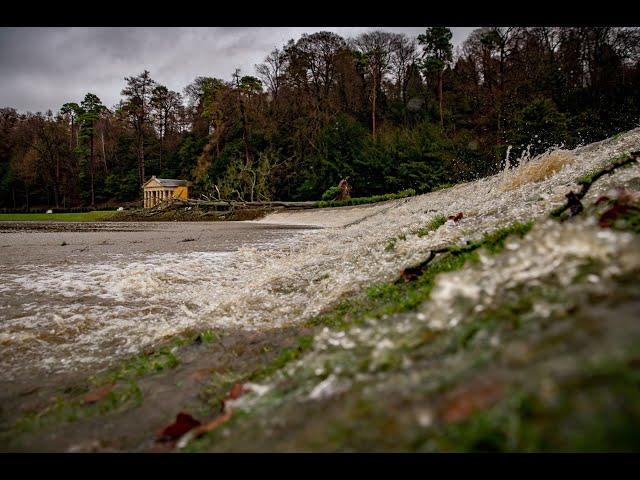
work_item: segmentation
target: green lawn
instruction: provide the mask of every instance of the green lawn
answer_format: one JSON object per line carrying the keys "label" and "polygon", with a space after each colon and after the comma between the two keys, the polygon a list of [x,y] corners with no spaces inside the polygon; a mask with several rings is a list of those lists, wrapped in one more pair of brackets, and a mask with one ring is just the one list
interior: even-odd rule
{"label": "green lawn", "polygon": [[97,221],[102,220],[115,214],[115,211],[91,211],[89,212],[67,213],[54,213],[50,214],[42,213],[28,213],[6,214],[0,214],[0,221]]}

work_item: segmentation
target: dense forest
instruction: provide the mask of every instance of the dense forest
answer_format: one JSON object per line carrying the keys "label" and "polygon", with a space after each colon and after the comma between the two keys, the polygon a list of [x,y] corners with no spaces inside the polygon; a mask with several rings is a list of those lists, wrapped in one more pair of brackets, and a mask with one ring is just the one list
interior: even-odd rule
{"label": "dense forest", "polygon": [[136,201],[141,198],[140,185],[152,175],[193,180],[192,196],[247,200],[315,200],[348,175],[356,197],[413,189],[421,192],[490,174],[503,168],[508,149],[512,160],[527,151],[532,155],[559,144],[569,148],[638,126],[640,119],[640,28],[601,27],[560,28],[488,27],[475,30],[458,50],[453,50],[451,30],[434,26],[415,38],[379,30],[348,39],[330,32],[311,33],[272,51],[250,76],[236,70],[228,78],[198,77],[180,93],[155,82],[149,70],[124,78],[120,103],[108,108],[91,92],[45,113],[19,113],[13,108],[0,108],[0,208],[85,207]]}

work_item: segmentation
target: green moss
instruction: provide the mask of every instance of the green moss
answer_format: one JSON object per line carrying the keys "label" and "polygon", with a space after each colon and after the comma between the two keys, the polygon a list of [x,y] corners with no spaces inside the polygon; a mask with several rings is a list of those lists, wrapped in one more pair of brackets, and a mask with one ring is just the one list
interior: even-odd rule
{"label": "green moss", "polygon": [[135,407],[141,405],[143,401],[143,393],[135,381],[129,380],[119,384],[102,398],[94,403],[85,403],[83,396],[68,398],[58,396],[50,406],[37,412],[31,412],[19,418],[10,430],[0,434],[0,444],[9,445],[15,437],[21,434],[66,423],[74,422],[98,415],[103,415]]}
{"label": "green moss", "polygon": [[553,209],[550,213],[550,217],[555,220],[564,221],[568,219],[569,217],[566,211],[567,209],[565,205],[561,205]]}
{"label": "green moss", "polygon": [[89,381],[95,385],[99,385],[116,382],[120,380],[131,380],[151,374],[175,368],[180,362],[172,350],[177,347],[178,341],[172,346],[165,346],[150,354],[142,354],[128,359],[124,361],[117,366],[103,373],[90,377]]}
{"label": "green moss", "polygon": [[418,230],[416,234],[420,237],[423,237],[431,232],[436,230],[445,223],[446,223],[447,219],[444,215],[440,214],[432,218],[428,224],[424,227]]}
{"label": "green moss", "polygon": [[604,165],[600,168],[596,170],[589,172],[576,180],[577,185],[589,185],[594,182],[595,177],[603,171],[610,167],[614,164],[618,162],[622,161],[628,158],[628,154],[622,154],[612,158]]}
{"label": "green moss", "polygon": [[218,337],[213,330],[207,330],[200,332],[199,337],[195,338],[198,339],[203,343],[213,343],[211,342],[216,341],[219,339]]}
{"label": "green moss", "polygon": [[322,325],[344,329],[354,324],[361,323],[368,317],[379,318],[383,316],[414,309],[428,298],[433,287],[438,274],[457,270],[461,268],[468,262],[476,262],[479,258],[476,250],[482,247],[492,254],[497,253],[503,249],[507,237],[511,235],[522,237],[532,228],[534,222],[516,223],[488,234],[480,240],[463,246],[450,247],[447,252],[437,257],[424,268],[415,279],[409,282],[389,282],[376,285],[340,304],[330,312],[308,321],[309,326]]}
{"label": "green moss", "polygon": [[299,358],[302,354],[310,349],[313,343],[313,336],[305,335],[297,338],[297,345],[292,348],[287,348],[283,350],[274,361],[269,364],[254,371],[250,377],[251,381],[258,381],[271,375],[282,368],[290,362]]}
{"label": "green moss", "polygon": [[[215,335],[210,330],[199,334],[187,333],[179,336],[150,352],[137,355],[124,360],[110,369],[87,378],[85,383],[68,388],[49,405],[41,410],[27,414],[17,419],[14,425],[6,434],[7,438],[21,432],[37,430],[48,426],[76,421],[96,415],[101,415],[142,404],[143,398],[142,392],[135,381],[140,378],[175,368],[181,363],[175,352],[178,348],[197,341],[214,341]],[[83,396],[89,391],[111,383],[117,384],[115,388],[98,401],[90,404],[84,403]]]}
{"label": "green moss", "polygon": [[537,391],[513,391],[502,401],[487,410],[475,413],[460,423],[440,426],[432,434],[437,450],[470,452],[547,451],[574,451],[587,452],[610,451],[640,451],[640,373],[626,361],[609,361],[595,369],[587,367],[576,377],[563,382],[557,386],[557,397],[554,402],[544,401]]}

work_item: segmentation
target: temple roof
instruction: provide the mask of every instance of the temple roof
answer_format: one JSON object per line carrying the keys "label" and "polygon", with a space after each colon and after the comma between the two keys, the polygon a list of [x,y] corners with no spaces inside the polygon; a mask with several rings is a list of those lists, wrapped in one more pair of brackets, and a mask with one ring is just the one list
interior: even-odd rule
{"label": "temple roof", "polygon": [[188,186],[190,182],[186,180],[176,179],[165,179],[157,178],[154,174],[148,181],[143,184],[143,188],[147,186],[151,183],[156,183],[160,186],[167,187]]}

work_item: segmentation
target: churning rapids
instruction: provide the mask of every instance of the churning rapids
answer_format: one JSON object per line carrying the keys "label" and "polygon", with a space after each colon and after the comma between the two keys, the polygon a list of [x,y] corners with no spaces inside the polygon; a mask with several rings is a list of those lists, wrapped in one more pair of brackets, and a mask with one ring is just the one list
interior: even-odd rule
{"label": "churning rapids", "polygon": [[[563,203],[578,177],[605,165],[612,157],[640,148],[640,128],[569,152],[576,159],[549,178],[508,189],[503,188],[513,170],[429,194],[367,206],[277,213],[255,222],[136,224],[96,224],[79,226],[28,230],[23,226],[0,224],[0,382],[11,382],[23,376],[52,375],[101,368],[122,357],[138,353],[149,346],[183,331],[228,328],[257,329],[283,326],[308,319],[364,287],[396,278],[402,268],[424,261],[431,249],[472,240],[516,221],[538,220],[529,248],[536,255],[515,255],[503,265],[489,263],[439,279],[430,302],[418,314],[437,328],[456,326],[462,296],[477,306],[513,283],[529,281],[569,259],[576,265],[589,256],[617,260],[616,268],[640,262],[638,245],[630,234],[599,230],[590,223],[565,225],[543,219],[553,208]],[[586,200],[592,201],[616,183],[640,185],[640,167],[633,165],[595,183]],[[457,223],[450,221],[424,237],[415,233],[437,214],[452,215],[460,212],[465,216]],[[399,239],[392,251],[384,247],[393,239]]]}

